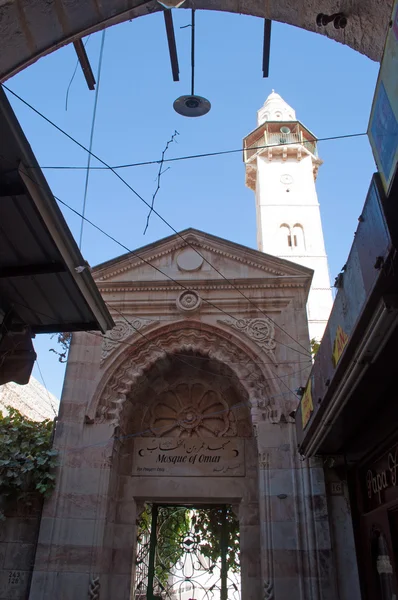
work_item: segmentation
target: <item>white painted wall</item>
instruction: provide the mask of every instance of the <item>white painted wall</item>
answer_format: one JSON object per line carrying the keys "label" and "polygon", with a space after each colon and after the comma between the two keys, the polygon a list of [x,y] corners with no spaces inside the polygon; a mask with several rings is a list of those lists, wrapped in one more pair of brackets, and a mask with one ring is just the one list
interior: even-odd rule
{"label": "white painted wall", "polygon": [[[251,163],[256,169],[255,193],[257,221],[257,239],[258,249],[264,252],[305,266],[315,270],[307,305],[310,338],[321,339],[323,335],[333,302],[327,258],[324,241],[319,204],[315,185],[314,164],[320,162],[300,144],[286,145],[287,151],[284,156],[274,150],[270,156],[267,148],[259,152],[255,163]],[[278,121],[291,127],[295,112],[279,95],[273,92],[267,99],[263,107],[258,112],[258,126],[268,121]],[[301,148],[301,158],[296,151]]]}
{"label": "white painted wall", "polygon": [[[314,270],[313,280],[307,306],[309,324],[310,338],[321,339],[328,319],[333,302],[319,206],[313,173],[312,157],[307,154],[299,161],[293,158],[283,159],[278,156],[269,160],[264,156],[260,156],[257,160],[256,204],[257,210],[257,236],[258,248],[264,252],[301,264]],[[281,181],[287,175],[293,178],[292,183],[286,184]]]}

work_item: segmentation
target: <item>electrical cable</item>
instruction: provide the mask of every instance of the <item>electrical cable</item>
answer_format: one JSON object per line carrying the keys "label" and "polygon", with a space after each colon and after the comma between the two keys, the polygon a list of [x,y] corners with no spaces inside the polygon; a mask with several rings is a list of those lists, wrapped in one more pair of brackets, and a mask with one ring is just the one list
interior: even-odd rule
{"label": "electrical cable", "polygon": [[[310,356],[310,352],[298,341],[294,338],[281,326],[270,317],[247,296],[226,277],[204,256],[189,242],[156,210],[152,207],[152,212],[180,238],[189,246],[231,286],[250,304],[264,316],[269,319],[282,331],[299,346]],[[6,85],[2,84],[3,87],[42,118],[85,151],[90,152],[86,147],[57,125],[17,94],[11,90]],[[110,169],[122,183],[151,210],[151,205],[116,171],[101,158],[91,152],[91,155],[104,165]]]}
{"label": "electrical cable", "polygon": [[[191,288],[189,288],[166,273],[141,256],[137,252],[130,249],[125,245],[86,217],[85,217],[75,209],[52,193],[53,198],[61,204],[65,206],[75,214],[86,221],[88,223],[94,228],[110,239],[129,253],[136,257],[143,262],[186,291],[191,291]],[[236,317],[231,314],[207,299],[203,298],[198,294],[198,297],[206,303],[227,316],[233,320],[237,320]],[[312,355],[308,352],[305,354],[299,350],[282,342],[279,340],[275,340],[276,342],[283,346],[304,356],[308,355]],[[272,321],[268,316],[268,318]]]}
{"label": "electrical cable", "polygon": [[[133,329],[151,345],[156,347],[166,354],[166,356],[172,359],[178,359],[182,363],[196,370],[206,372],[212,375],[217,375],[217,374],[199,367],[195,367],[189,363],[179,358],[179,355],[175,355],[171,354],[166,350],[154,341],[150,340],[141,330],[134,326],[132,322],[124,315],[122,311],[114,307],[112,307],[126,322]],[[310,365],[294,373],[288,373],[288,374],[269,378],[265,377],[262,379],[267,381],[271,380],[280,379],[283,377],[289,377],[300,373],[308,369]],[[294,391],[289,388],[288,389],[296,398],[297,396]],[[105,302],[110,309],[111,307],[109,303]],[[258,364],[251,361],[253,365],[254,364]]]}
{"label": "electrical cable", "polygon": [[[272,362],[257,362],[253,360],[250,360],[250,364],[258,366],[268,365],[276,367],[288,365],[303,364],[307,365],[298,371],[286,375],[286,376],[298,374],[308,369],[312,363],[311,359],[304,361],[285,361],[276,363]],[[122,344],[131,347],[135,347],[136,343],[123,340],[116,340],[103,334],[90,331],[86,331],[85,333],[102,339],[111,341],[116,346]],[[106,302],[109,308],[115,309],[137,333],[146,338],[149,343],[156,346],[163,351],[168,352],[154,342],[150,340],[139,330],[131,323],[123,313]],[[209,357],[188,354],[178,353],[178,357],[181,357],[189,359],[195,358],[195,360],[203,360],[210,361]],[[55,317],[52,316],[37,310],[34,311],[41,315],[52,320],[56,321]],[[196,370],[200,370],[212,375],[216,375],[214,372],[209,370],[196,367]],[[29,306],[21,302],[14,302],[14,304],[29,309]],[[218,376],[228,379],[234,379],[235,376],[219,375]],[[252,380],[249,378],[239,378],[239,381],[248,380]],[[169,355],[172,359],[177,358],[175,355],[169,353]],[[264,380],[272,380],[275,378],[264,378]],[[236,364],[240,364],[240,362],[236,360]],[[82,332],[74,332],[78,334]],[[185,361],[180,361],[186,364]]]}
{"label": "electrical cable", "polygon": [[[72,84],[78,68],[80,63],[80,59],[77,59],[75,68],[74,70],[68,86],[67,88],[65,100],[65,111],[67,111],[68,107],[68,101],[70,88]],[[90,33],[84,43],[84,47],[86,47],[91,36],[91,34]]]}
{"label": "electrical cable", "polygon": [[[102,33],[98,67],[97,76],[97,81],[91,126],[88,157],[87,168],[86,172],[84,193],[82,214],[85,215],[87,198],[90,172],[90,168],[95,127],[100,84],[102,68],[103,53],[106,33],[106,29],[104,29]],[[79,243],[79,248],[81,251],[82,245],[84,223],[84,219],[81,219],[81,225]]]}
{"label": "electrical cable", "polygon": [[[204,153],[164,159],[163,163],[180,161],[218,156],[244,152],[244,151],[265,149],[270,148],[275,148],[292,145],[297,145],[297,142],[285,142],[287,143],[271,144],[257,146],[220,151],[208,152]],[[109,166],[91,166],[90,170],[97,170],[101,171],[125,169],[129,168],[159,164],[162,162],[159,159],[155,160]],[[33,169],[60,170],[85,170],[88,166],[70,165],[57,165],[41,166],[36,167],[32,166],[27,167]],[[366,132],[357,133],[334,136],[330,136],[316,139],[316,142],[331,141],[367,136]]]}
{"label": "electrical cable", "polygon": [[36,358],[36,363],[42,382],[47,394],[50,406],[55,416],[57,416],[57,413],[51,401],[50,393],[49,392],[43,376],[42,371],[39,364],[37,357]]}
{"label": "electrical cable", "polygon": [[195,10],[193,7],[192,11],[191,26],[191,96],[194,96],[194,88],[195,66]]}

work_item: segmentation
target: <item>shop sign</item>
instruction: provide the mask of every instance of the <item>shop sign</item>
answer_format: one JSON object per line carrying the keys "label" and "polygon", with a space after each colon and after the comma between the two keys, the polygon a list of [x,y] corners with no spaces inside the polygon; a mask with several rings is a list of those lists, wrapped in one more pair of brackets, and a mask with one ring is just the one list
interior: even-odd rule
{"label": "shop sign", "polygon": [[308,423],[311,417],[314,407],[313,408],[312,391],[312,383],[310,378],[307,385],[301,401],[302,428],[304,430]]}
{"label": "shop sign", "polygon": [[342,326],[338,325],[334,342],[333,346],[332,357],[333,366],[336,368],[337,365],[346,346],[348,342],[349,337],[348,336],[341,327]]}
{"label": "shop sign", "polygon": [[396,169],[398,158],[398,0],[395,0],[391,21],[392,25],[388,32],[374,97],[368,129],[368,136],[385,191],[388,194]]}
{"label": "shop sign", "polygon": [[388,501],[389,501],[388,492],[394,488],[398,487],[398,445],[387,454],[370,468],[365,471],[367,496],[371,504],[380,505]]}

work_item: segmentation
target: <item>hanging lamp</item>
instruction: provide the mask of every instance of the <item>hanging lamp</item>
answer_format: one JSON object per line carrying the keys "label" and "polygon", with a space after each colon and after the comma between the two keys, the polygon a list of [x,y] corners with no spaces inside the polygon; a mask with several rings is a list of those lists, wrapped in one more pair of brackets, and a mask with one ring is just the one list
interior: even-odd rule
{"label": "hanging lamp", "polygon": [[211,103],[205,98],[194,94],[195,57],[195,9],[192,9],[192,18],[191,27],[192,31],[191,44],[191,94],[189,95],[181,96],[174,101],[173,106],[175,111],[179,114],[186,117],[199,117],[208,113],[211,108]]}

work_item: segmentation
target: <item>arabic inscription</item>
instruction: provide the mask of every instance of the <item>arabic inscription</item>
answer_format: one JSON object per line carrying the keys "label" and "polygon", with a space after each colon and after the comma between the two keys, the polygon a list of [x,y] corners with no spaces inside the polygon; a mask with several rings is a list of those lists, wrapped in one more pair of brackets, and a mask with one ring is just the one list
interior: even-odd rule
{"label": "arabic inscription", "polygon": [[237,438],[224,438],[220,439],[210,438],[205,439],[199,438],[187,438],[183,439],[169,438],[137,438],[134,443],[134,452],[133,475],[142,476],[241,476],[245,476],[244,449],[244,440]]}

